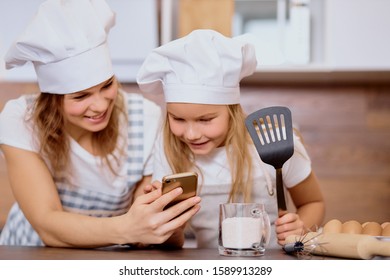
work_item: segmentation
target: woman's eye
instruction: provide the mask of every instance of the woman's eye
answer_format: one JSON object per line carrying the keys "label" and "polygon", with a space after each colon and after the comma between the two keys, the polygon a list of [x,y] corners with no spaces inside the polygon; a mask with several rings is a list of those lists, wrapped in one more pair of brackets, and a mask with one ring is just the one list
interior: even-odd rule
{"label": "woman's eye", "polygon": [[110,86],[114,83],[112,81],[110,82],[102,87],[104,88],[102,89],[106,89],[110,87],[112,87]]}
{"label": "woman's eye", "polygon": [[88,96],[86,95],[88,94],[82,94],[80,95],[74,96],[73,99],[80,100]]}
{"label": "woman's eye", "polygon": [[212,120],[212,118],[208,118],[204,119],[200,119],[201,122],[208,122]]}

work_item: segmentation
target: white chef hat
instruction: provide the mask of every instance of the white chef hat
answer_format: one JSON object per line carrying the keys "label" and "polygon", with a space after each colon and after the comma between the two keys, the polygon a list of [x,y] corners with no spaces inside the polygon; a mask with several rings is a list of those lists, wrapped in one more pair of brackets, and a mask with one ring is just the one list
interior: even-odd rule
{"label": "white chef hat", "polygon": [[40,89],[43,92],[62,94],[71,93],[86,89],[109,79],[113,74],[111,59],[107,43],[107,36],[110,29],[115,23],[115,15],[104,0],[48,0],[41,4],[37,12],[27,28],[11,47],[5,56],[6,68],[10,69],[14,67],[21,66],[28,62],[32,62],[36,72]]}
{"label": "white chef hat", "polygon": [[257,63],[254,46],[248,43],[241,41],[236,38],[228,38],[213,30],[202,29],[193,31],[185,37],[175,40],[155,49],[149,54],[138,72],[137,81],[141,90],[148,93],[164,93],[166,103],[167,102],[210,104],[239,104],[240,90],[239,84],[242,78],[250,75],[255,71]]}

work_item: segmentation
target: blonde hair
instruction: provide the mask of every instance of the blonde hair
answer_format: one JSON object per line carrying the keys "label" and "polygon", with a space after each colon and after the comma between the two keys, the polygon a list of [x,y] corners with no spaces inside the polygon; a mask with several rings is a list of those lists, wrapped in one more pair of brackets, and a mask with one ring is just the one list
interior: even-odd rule
{"label": "blonde hair", "polygon": [[[70,150],[70,146],[69,139],[64,127],[63,105],[64,101],[64,95],[45,93],[40,93],[32,107],[31,117],[35,125],[36,139],[40,146],[40,153],[49,161],[54,177],[63,178],[71,175]],[[119,83],[115,80],[118,85],[118,93],[108,125],[103,130],[93,133],[92,138],[93,145],[98,148],[103,162],[107,164],[111,171],[115,174],[114,168],[108,159],[109,154],[113,156],[118,164],[120,159],[112,153],[116,150],[119,136],[119,129],[120,115],[124,115],[127,118],[125,111],[124,98],[119,89]],[[119,155],[124,155],[123,146],[119,151]]]}
{"label": "blonde hair", "polygon": [[[225,142],[225,146],[232,177],[232,187],[230,191],[228,201],[235,202],[242,198],[246,202],[251,201],[252,185],[252,157],[249,148],[250,138],[245,126],[245,115],[240,104],[226,105],[229,113],[229,130]],[[179,139],[170,131],[169,119],[166,115],[163,132],[164,142],[164,150],[169,164],[174,173],[192,170],[196,170],[200,173],[200,168],[194,164],[194,155],[188,146]]]}

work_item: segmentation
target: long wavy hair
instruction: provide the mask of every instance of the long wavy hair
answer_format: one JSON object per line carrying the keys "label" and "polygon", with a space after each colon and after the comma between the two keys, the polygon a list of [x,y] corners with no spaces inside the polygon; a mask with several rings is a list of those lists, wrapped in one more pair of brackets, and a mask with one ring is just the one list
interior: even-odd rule
{"label": "long wavy hair", "polygon": [[[228,161],[232,176],[232,187],[229,194],[228,202],[235,202],[242,198],[246,202],[250,202],[252,198],[251,196],[252,190],[252,157],[249,149],[250,137],[245,126],[245,114],[240,104],[226,105],[229,113],[229,129],[225,141],[225,145]],[[170,166],[173,172],[185,172],[191,170],[197,170],[197,172],[201,172],[199,167],[194,163],[194,155],[188,146],[172,133],[170,129],[169,119],[166,115],[163,131],[164,144],[164,150]]]}
{"label": "long wavy hair", "polygon": [[[45,93],[40,93],[31,108],[31,117],[35,127],[36,139],[39,144],[40,150],[40,154],[49,161],[54,177],[66,179],[72,172],[70,157],[70,140],[64,126],[65,122],[63,113],[64,95]],[[118,139],[120,136],[119,130],[120,116],[122,115],[126,118],[127,116],[125,112],[124,97],[120,90],[120,84],[115,80],[114,82],[118,83],[118,93],[110,119],[107,126],[103,130],[92,133],[92,144],[98,148],[103,162],[107,164],[111,171],[115,174],[115,168],[108,159],[111,154],[118,165],[120,158],[113,153],[117,148]],[[124,147],[119,147],[119,157],[124,154]]]}

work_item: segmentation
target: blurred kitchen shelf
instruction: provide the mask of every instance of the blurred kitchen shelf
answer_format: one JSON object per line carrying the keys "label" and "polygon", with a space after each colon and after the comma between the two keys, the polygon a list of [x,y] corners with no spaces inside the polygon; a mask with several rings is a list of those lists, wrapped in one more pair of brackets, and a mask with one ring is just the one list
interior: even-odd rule
{"label": "blurred kitchen shelf", "polygon": [[252,84],[320,84],[324,83],[331,84],[337,84],[341,83],[346,84],[368,84],[373,83],[386,84],[390,84],[390,69],[364,69],[334,68],[323,66],[308,66],[307,65],[300,67],[295,66],[287,67],[275,66],[259,67],[253,75],[244,79],[241,83]]}

